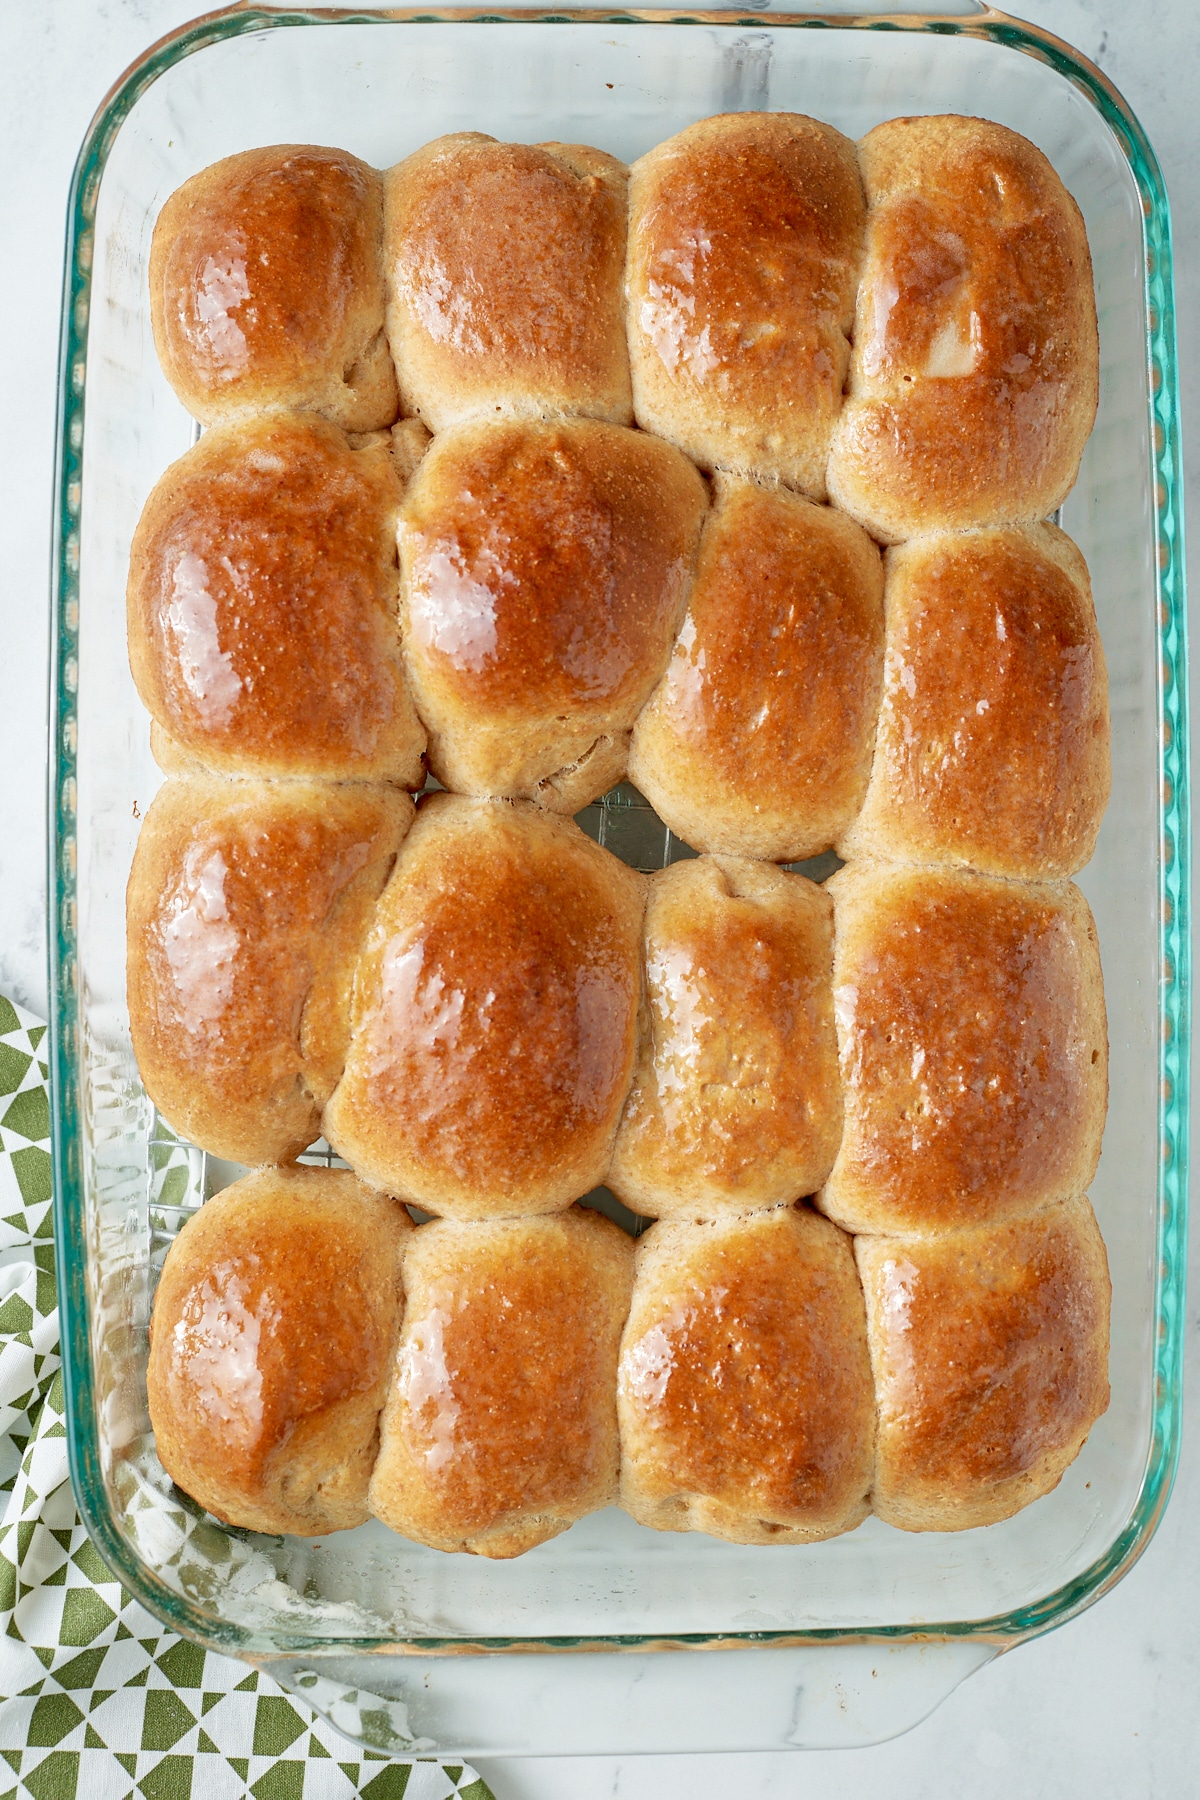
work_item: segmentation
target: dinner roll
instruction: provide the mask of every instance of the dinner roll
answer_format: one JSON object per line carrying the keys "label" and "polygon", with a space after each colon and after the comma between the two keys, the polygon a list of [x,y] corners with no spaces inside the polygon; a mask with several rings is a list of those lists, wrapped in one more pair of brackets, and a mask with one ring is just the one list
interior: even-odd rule
{"label": "dinner roll", "polygon": [[829,125],[792,113],[750,113],[720,115],[694,124],[644,155],[630,170],[630,227],[627,271],[628,319],[635,416],[641,426],[677,444],[705,469],[719,468],[786,483],[824,500],[828,449],[842,399],[864,230],[864,198],[853,144]]}
{"label": "dinner roll", "polygon": [[636,1041],[643,879],[588,839],[574,824],[533,807],[436,794],[424,802],[379,907],[357,978],[353,1038],[344,1074],[323,1116],[325,1136],[366,1180],[432,1212],[469,1220],[561,1209],[602,1182],[630,1078]]}
{"label": "dinner roll", "polygon": [[832,905],[822,889],[802,877],[753,861],[706,857],[681,861],[650,878],[645,927],[646,1006],[633,1082],[605,1182],[632,1210],[644,1215],[684,1214],[693,1218],[790,1200],[814,1192],[831,1170],[841,1133],[841,1101],[832,999]]}
{"label": "dinner roll", "polygon": [[158,1455],[169,1476],[193,1499],[231,1525],[259,1532],[314,1535],[355,1526],[367,1520],[367,1486],[378,1448],[378,1417],[386,1395],[401,1312],[400,1264],[403,1245],[413,1226],[403,1206],[365,1188],[348,1171],[296,1167],[260,1169],[217,1195],[190,1218],[169,1250],[154,1300],[147,1377],[148,1399]]}
{"label": "dinner roll", "polygon": [[344,150],[286,145],[246,151],[216,162],[187,181],[165,202],[155,227],[150,258],[150,296],[154,340],[164,372],[185,408],[205,424],[270,407],[314,412],[353,432],[390,425],[398,410],[396,380],[384,333],[382,258],[383,198],[381,175]]}
{"label": "dinner roll", "polygon": [[150,496],[133,539],[128,590],[129,658],[140,696],[157,724],[152,747],[168,773],[200,765],[229,774],[390,780],[414,787],[422,785],[424,736],[405,685],[399,649],[396,525],[402,491],[382,432],[355,449],[339,430],[319,419],[268,415],[209,430],[191,451],[168,469]]}
{"label": "dinner roll", "polygon": [[143,822],[128,886],[128,1001],[133,1051],[149,1097],[173,1129],[215,1155],[251,1165],[290,1159],[319,1137],[321,1107],[341,1075],[349,1031],[350,994],[362,940],[413,813],[410,797],[390,788],[298,782],[240,782],[200,777],[166,782]]}
{"label": "dinner roll", "polygon": [[422,460],[406,497],[401,521],[402,625],[407,669],[418,710],[430,734],[429,764],[443,787],[472,794],[532,798],[552,810],[575,813],[623,777],[630,727],[664,669],[682,618],[707,495],[703,480],[681,453],[645,434],[593,421],[467,424],[440,434]]}
{"label": "dinner roll", "polygon": [[826,884],[834,900],[835,940],[833,987],[844,1101],[842,1147],[818,1202],[838,1223],[855,1232],[928,1235],[1033,1210],[1085,1190],[1096,1170],[1107,1101],[1107,1036],[1101,972],[1094,925],[1087,903],[1075,887],[1026,884],[949,871],[849,864]]}
{"label": "dinner roll", "polygon": [[662,1530],[698,1530],[741,1544],[787,1544],[827,1538],[852,1529],[866,1517],[873,1459],[874,1403],[862,1297],[847,1236],[804,1208],[785,1207],[702,1224],[674,1219],[655,1225],[639,1240],[632,1305],[622,1341],[618,1393],[622,1464],[621,1503],[640,1523]]}
{"label": "dinner roll", "polygon": [[982,871],[1038,879],[1068,876],[1090,859],[1110,789],[1109,732],[1106,670],[1084,560],[1069,538],[1051,524],[932,535],[888,551],[886,595],[887,639],[883,696],[871,778],[863,810],[838,845],[842,856],[968,865]]}
{"label": "dinner roll", "polygon": [[433,1548],[507,1559],[563,1532],[577,1519],[618,1499],[618,1446],[615,1393],[618,1346],[630,1300],[633,1242],[615,1224],[589,1209],[575,1207],[558,1217],[499,1220],[467,1224],[437,1220],[420,1227],[409,1240],[403,1269],[408,1306],[382,1425],[381,1449],[370,1486],[370,1510],[390,1528]]}
{"label": "dinner roll", "polygon": [[630,746],[629,775],[672,831],[696,849],[782,861],[804,860],[829,848],[860,808],[871,764],[883,655],[883,577],[879,551],[847,516],[781,491],[765,491],[747,482],[717,477],[717,503],[705,526],[687,616],[662,681],[636,724]]}
{"label": "dinner roll", "polygon": [[507,144],[473,131],[437,138],[393,168],[386,177],[386,253],[388,332],[404,410],[419,415],[434,433],[477,414],[501,417],[582,414],[626,425],[632,418],[622,299],[628,171],[614,157],[586,146],[562,144]]}
{"label": "dinner roll", "polygon": [[854,1247],[866,1295],[869,1342],[878,1404],[878,1444],[872,1508],[885,1522],[912,1531],[967,1529],[1002,1521],[1055,1487],[1107,1406],[1110,1285],[1104,1246],[1088,1200],[1078,1198],[1041,1214],[948,1233],[934,1240],[859,1236]]}
{"label": "dinner roll", "polygon": [[828,473],[829,495],[884,543],[942,527],[967,527],[1043,517],[1057,508],[1074,483],[1098,399],[1098,336],[1090,257],[1081,213],[1045,156],[1022,136],[992,121],[949,116],[894,119],[873,129],[858,146],[869,207],[865,262],[858,291],[848,397],[833,438]]}

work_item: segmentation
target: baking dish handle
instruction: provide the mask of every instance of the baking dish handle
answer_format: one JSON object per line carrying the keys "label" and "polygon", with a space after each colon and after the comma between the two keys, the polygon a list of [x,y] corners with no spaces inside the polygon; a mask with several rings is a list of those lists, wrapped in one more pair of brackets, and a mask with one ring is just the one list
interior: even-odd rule
{"label": "baking dish handle", "polygon": [[[380,1653],[310,1659],[264,1658],[259,1665],[352,1742],[394,1756],[487,1757],[592,1754],[607,1735],[619,1754],[855,1748],[886,1741],[919,1724],[970,1675],[994,1658],[1000,1646],[970,1637],[923,1641],[754,1646],[740,1649],[474,1654],[431,1656]],[[580,1680],[579,1654],[587,1655],[586,1680]]]}

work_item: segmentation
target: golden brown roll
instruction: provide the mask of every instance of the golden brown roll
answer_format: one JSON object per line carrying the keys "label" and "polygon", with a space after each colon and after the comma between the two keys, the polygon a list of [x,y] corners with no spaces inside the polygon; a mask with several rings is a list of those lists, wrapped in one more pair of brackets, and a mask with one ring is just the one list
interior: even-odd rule
{"label": "golden brown roll", "polygon": [[945,1234],[935,1240],[859,1236],[854,1247],[866,1296],[868,1331],[878,1406],[878,1443],[872,1509],[886,1522],[910,1531],[970,1529],[1004,1520],[1056,1486],[1109,1402],[1108,1368],[1110,1285],[1104,1246],[1088,1200],[1074,1199],[1043,1214]]}
{"label": "golden brown roll", "polygon": [[533,798],[553,810],[574,814],[624,775],[630,727],[666,664],[682,616],[707,496],[703,481],[684,456],[647,435],[592,421],[467,424],[441,434],[423,459],[406,498],[401,522],[402,626],[407,669],[418,709],[430,735],[430,767],[445,788],[474,794]]}
{"label": "golden brown roll", "polygon": [[319,1137],[321,1107],[341,1075],[349,1036],[350,997],[359,953],[375,906],[414,813],[411,798],[391,788],[297,782],[240,782],[202,777],[167,781],[144,818],[128,886],[128,1000],[133,1050],[149,1097],[175,1130],[216,1155],[250,1165],[289,1160]]}
{"label": "golden brown roll", "polygon": [[1003,881],[959,872],[849,864],[825,885],[834,898],[835,944],[833,986],[843,1089],[844,1121],[840,1151],[817,1203],[842,1226],[856,1232],[928,1235],[1028,1212],[1085,1190],[1096,1170],[1107,1102],[1107,1036],[1102,982],[1094,922],[1077,888]]}
{"label": "golden brown roll", "polygon": [[159,1459],[173,1480],[204,1507],[234,1526],[261,1532],[312,1535],[353,1527],[368,1519],[367,1485],[378,1450],[378,1418],[387,1393],[401,1313],[401,1255],[412,1223],[401,1205],[364,1187],[348,1171],[295,1167],[258,1170],[207,1202],[184,1226],[167,1257],[155,1297],[147,1375],[149,1406]]}
{"label": "golden brown roll", "polygon": [[866,257],[858,292],[848,396],[834,435],[828,470],[829,496],[883,542],[896,542],[928,530],[1003,523],[1043,517],[1057,508],[1074,483],[1098,399],[1098,336],[1090,257],[1082,216],[1047,159],[1033,144],[1002,125],[979,119],[944,116],[894,119],[873,129],[858,146],[868,203]]}
{"label": "golden brown roll", "polygon": [[838,846],[843,857],[967,865],[989,873],[1040,879],[1068,876],[1090,859],[1110,789],[1107,677],[1085,562],[1071,540],[1051,524],[1017,528],[929,535],[888,552],[886,597],[887,639],[883,695],[871,778],[863,810]]}
{"label": "golden brown roll", "polygon": [[357,977],[353,1039],[342,1079],[324,1113],[325,1136],[365,1179],[436,1214],[475,1219],[560,1210],[602,1181],[631,1074],[636,1040],[643,879],[589,840],[577,826],[534,807],[436,794],[423,803],[379,908]]}
{"label": "golden brown roll", "polygon": [[581,414],[627,425],[632,417],[622,298],[627,178],[625,166],[601,151],[575,144],[503,144],[481,133],[461,131],[432,141],[387,174],[386,251],[388,332],[404,410],[418,414],[434,433],[474,415],[518,417]]}
{"label": "golden brown roll", "polygon": [[873,1459],[874,1403],[863,1303],[848,1237],[804,1208],[783,1207],[703,1224],[674,1219],[655,1225],[639,1240],[632,1305],[622,1341],[617,1398],[621,1437],[621,1503],[639,1522],[661,1530],[698,1530],[739,1543],[780,1544],[819,1540],[853,1529],[866,1517]]}
{"label": "golden brown roll", "polygon": [[841,407],[866,213],[854,145],[829,125],[792,113],[739,113],[703,119],[647,153],[630,170],[630,227],[626,285],[635,417],[641,426],[677,444],[701,465],[787,483],[824,500],[826,463],[833,426]]}
{"label": "golden brown roll", "polygon": [[155,228],[150,257],[150,293],[154,340],[164,372],[185,408],[205,424],[268,408],[315,412],[348,430],[367,431],[391,424],[398,412],[396,380],[384,333],[382,177],[344,150],[287,145],[246,151],[217,162],[186,181],[164,204]]}
{"label": "golden brown roll", "polygon": [[789,494],[718,476],[716,505],[705,525],[688,612],[663,679],[636,724],[630,746],[629,775],[674,833],[699,850],[783,861],[804,860],[830,847],[861,807],[871,763],[883,658],[883,575],[879,551],[846,515]]}
{"label": "golden brown roll", "polygon": [[370,1489],[370,1510],[393,1530],[436,1549],[510,1558],[563,1532],[577,1519],[618,1499],[618,1445],[615,1390],[618,1344],[630,1301],[633,1243],[615,1224],[588,1209],[576,1207],[556,1218],[427,1223],[409,1239],[404,1268],[407,1303],[403,1331],[382,1424],[382,1442]]}
{"label": "golden brown roll", "polygon": [[191,451],[168,469],[150,496],[133,539],[128,590],[129,659],[140,696],[157,724],[152,747],[168,773],[200,764],[227,774],[385,780],[420,787],[424,736],[404,681],[399,642],[396,531],[401,491],[384,433],[353,449],[343,433],[321,420],[268,415],[209,430]]}
{"label": "golden brown roll", "polygon": [[777,1203],[814,1192],[831,1169],[841,1134],[841,1101],[832,999],[832,904],[820,888],[803,878],[757,862],[708,857],[676,863],[650,878],[644,942],[646,1001],[634,1078],[605,1182],[631,1209],[644,1215],[685,1215],[692,1218]]}

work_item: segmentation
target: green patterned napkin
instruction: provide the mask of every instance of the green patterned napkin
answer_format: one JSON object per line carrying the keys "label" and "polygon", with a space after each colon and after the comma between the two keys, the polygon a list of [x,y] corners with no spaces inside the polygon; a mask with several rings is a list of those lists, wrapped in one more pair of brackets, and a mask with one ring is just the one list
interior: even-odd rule
{"label": "green patterned napkin", "polygon": [[[51,1192],[50,1125],[43,1025],[0,996],[0,1505],[0,1800],[130,1800],[238,1800],[248,1793],[258,1800],[450,1800],[493,1800],[488,1786],[468,1767],[361,1751],[267,1677],[170,1634],[122,1590],[93,1549],[77,1514],[69,1481],[60,1366]],[[386,1703],[340,1690],[337,1703],[384,1746],[390,1735]]]}

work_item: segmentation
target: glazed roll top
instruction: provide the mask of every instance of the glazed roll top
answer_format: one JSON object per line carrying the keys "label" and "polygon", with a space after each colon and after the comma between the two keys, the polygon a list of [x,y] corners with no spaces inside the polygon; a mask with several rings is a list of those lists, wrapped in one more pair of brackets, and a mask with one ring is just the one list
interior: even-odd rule
{"label": "glazed roll top", "polygon": [[401,525],[402,621],[408,674],[421,716],[430,733],[430,766],[443,786],[466,793],[533,798],[553,810],[574,813],[623,776],[630,728],[667,662],[682,617],[707,497],[703,479],[677,450],[643,434],[593,421],[467,424],[440,434],[425,456],[406,496]]}
{"label": "glazed roll top", "polygon": [[505,144],[479,133],[463,132],[435,139],[387,174],[388,331],[404,410],[419,415],[434,433],[474,415],[507,416],[582,414],[626,425],[632,418],[621,287],[626,236],[626,169],[615,158],[586,146]]}
{"label": "glazed roll top", "polygon": [[1001,875],[1048,879],[1070,875],[1091,859],[1111,782],[1106,668],[1084,560],[1070,539],[1049,523],[1018,528],[931,534],[888,552],[886,597],[887,641],[883,694],[870,783],[862,811],[839,845],[842,856],[958,864]]}
{"label": "glazed roll top", "polygon": [[321,1107],[341,1075],[349,1035],[350,995],[364,935],[413,814],[412,800],[395,789],[296,782],[237,782],[201,777],[170,781],[160,790],[143,823],[128,887],[128,1004],[134,1053],[149,1097],[173,1129],[216,1155],[249,1164],[288,1160],[319,1137]]}
{"label": "glazed roll top", "polygon": [[853,1232],[930,1235],[1034,1210],[1085,1192],[1097,1167],[1107,1099],[1107,1031],[1094,923],[1084,898],[1073,885],[1035,885],[947,871],[850,863],[828,882],[835,914],[834,991],[845,1119],[840,1151],[818,1203],[840,1224]]}
{"label": "glazed roll top", "polygon": [[646,1000],[636,1070],[605,1183],[633,1210],[644,1215],[682,1214],[692,1218],[780,1202],[815,1192],[830,1171],[841,1134],[841,1105],[832,999],[832,905],[823,890],[803,878],[751,861],[707,857],[679,862],[650,878],[644,941]]}
{"label": "glazed roll top", "polygon": [[861,808],[871,765],[883,656],[883,574],[879,552],[865,533],[844,515],[789,494],[718,476],[716,505],[706,521],[688,612],[662,681],[636,723],[630,748],[629,775],[672,830],[696,849],[780,861],[804,860],[830,848]]}
{"label": "glazed roll top", "polygon": [[167,200],[156,224],[150,259],[151,310],[155,343],[163,370],[186,410],[207,424],[262,409],[282,408],[315,412],[350,431],[367,431],[391,424],[398,412],[396,381],[384,331],[382,177],[345,151],[314,146],[278,146],[241,152],[197,173]]}
{"label": "glazed roll top", "polygon": [[872,1471],[874,1403],[862,1297],[849,1240],[826,1221],[802,1208],[786,1207],[705,1224],[673,1219],[652,1226],[639,1242],[632,1304],[622,1343],[618,1396],[622,1457],[621,1502],[639,1522],[664,1530],[701,1530],[742,1544],[793,1543],[825,1538],[856,1527],[866,1515]]}
{"label": "glazed roll top", "polygon": [[638,424],[677,444],[701,465],[783,482],[824,500],[828,449],[842,399],[863,243],[864,200],[853,144],[830,126],[797,114],[743,112],[702,120],[650,151],[631,168],[627,293],[634,408]]}
{"label": "glazed roll top", "polygon": [[510,1558],[560,1533],[578,1518],[617,1499],[616,1367],[621,1330],[628,1311],[633,1261],[633,1243],[615,1224],[588,1209],[573,1208],[559,1217],[464,1224],[439,1220],[423,1226],[410,1238],[404,1269],[407,1303],[401,1343],[383,1421],[381,1449],[370,1487],[370,1510],[392,1528],[434,1548]]}
{"label": "glazed roll top", "polygon": [[140,696],[155,721],[154,752],[169,773],[200,765],[227,774],[385,780],[416,787],[422,784],[424,735],[405,685],[399,646],[396,532],[401,493],[386,435],[379,433],[358,449],[337,429],[320,420],[268,415],[213,429],[158,482],[142,514],[131,551],[128,603],[130,661]]}
{"label": "glazed roll top", "polygon": [[908,1530],[959,1530],[999,1522],[1055,1487],[1108,1404],[1108,1325],[1111,1290],[1104,1246],[1089,1202],[1077,1198],[1044,1214],[947,1233],[935,1240],[858,1237],[855,1252],[866,1295],[871,1356],[878,1399],[878,1446],[872,1507],[884,1521]]}
{"label": "glazed roll top", "polygon": [[603,1180],[635,1052],[643,879],[591,842],[575,825],[531,806],[436,795],[423,803],[377,914],[358,974],[354,1032],[344,1075],[325,1111],[324,1134],[363,1178],[433,1212],[469,1219],[562,1209]]}
{"label": "glazed roll top", "polygon": [[350,1172],[292,1167],[257,1171],[211,1199],[187,1222],[170,1249],[155,1296],[147,1377],[149,1405],[159,1458],[173,1481],[219,1518],[247,1530],[313,1535],[356,1526],[368,1518],[367,1487],[378,1449],[378,1418],[388,1387],[401,1313],[400,1253],[413,1228],[403,1206],[362,1187]]}
{"label": "glazed roll top", "polygon": [[1043,154],[1025,138],[992,121],[948,116],[896,119],[875,128],[858,146],[868,203],[866,257],[858,292],[848,397],[834,436],[828,471],[829,495],[881,541],[895,542],[938,527],[957,528],[1045,517],[1073,486],[1098,399],[1098,336],[1089,249],[1080,210]]}

